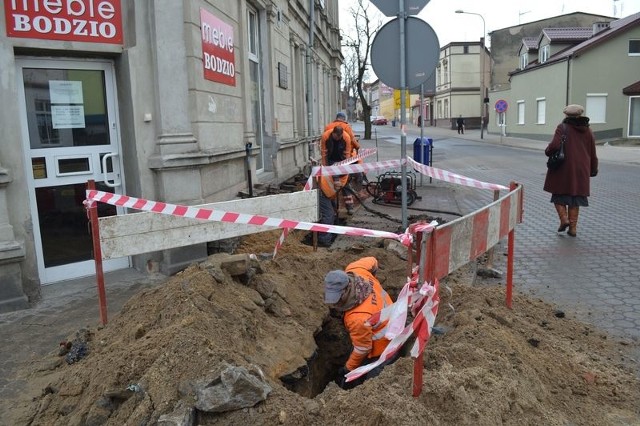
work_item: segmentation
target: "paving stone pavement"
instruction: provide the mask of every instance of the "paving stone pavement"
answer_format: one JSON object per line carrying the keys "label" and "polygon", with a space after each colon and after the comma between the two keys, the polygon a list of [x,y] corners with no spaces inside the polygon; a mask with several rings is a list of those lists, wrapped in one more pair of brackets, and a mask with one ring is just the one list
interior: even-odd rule
{"label": "paving stone pavement", "polygon": [[[637,180],[640,163],[640,146],[623,147],[598,145],[599,175],[591,180],[590,206],[580,209],[577,238],[557,234],[558,219],[548,194],[542,190],[546,169],[544,152],[547,142],[508,138],[485,134],[483,141],[478,132],[468,132],[462,137],[449,130],[428,128],[424,136],[434,139],[433,166],[448,170],[483,181],[507,185],[511,180],[524,184],[524,222],[516,228],[514,284],[516,289],[537,296],[582,320],[621,338],[632,346],[635,360],[640,362],[640,276],[637,265],[640,258],[640,227],[636,226],[640,202],[640,192],[637,188]],[[492,191],[484,191],[471,188],[458,187],[453,193],[461,213],[468,214],[492,201]],[[411,144],[419,130],[409,125],[408,131],[408,154],[411,155]],[[398,137],[383,140],[398,144]],[[506,243],[501,243],[499,250],[506,252]],[[421,203],[429,203],[428,196]]]}
{"label": "paving stone pavement", "polygon": [[[582,209],[576,238],[556,235],[557,219],[548,195],[541,190],[545,172],[544,142],[485,134],[482,141],[478,132],[470,131],[463,135],[444,129],[427,128],[424,135],[434,139],[433,166],[485,181],[504,184],[514,181],[524,184],[525,194],[524,223],[516,228],[514,284],[517,292],[527,292],[553,303],[571,315],[629,341],[635,352],[635,359],[640,361],[640,293],[639,276],[636,265],[640,259],[640,228],[636,225],[640,203],[640,195],[636,189],[640,158],[640,147],[598,146],[598,153],[601,163],[599,176],[592,180],[592,194],[589,207]],[[58,342],[70,336],[81,327],[98,325],[99,319],[94,276],[48,286],[43,289],[43,301],[28,310],[0,315],[0,340],[6,343],[0,347],[0,413],[10,409],[10,398],[24,392],[25,380],[15,376],[17,367],[24,362],[37,359],[57,349]],[[422,187],[416,188],[422,197],[414,207],[467,214],[491,202],[492,192],[457,186],[424,178]],[[114,315],[135,292],[161,283],[164,277],[144,275],[132,269],[107,274],[106,283],[110,317]],[[399,142],[398,129],[387,128],[376,133],[377,140],[361,141],[365,148],[377,147],[380,153],[366,161],[399,159]],[[420,134],[416,126],[409,126],[407,154],[412,155],[412,141]],[[506,244],[500,243],[496,253],[506,252]],[[498,255],[495,262],[498,268],[505,257]],[[362,133],[361,123],[355,123],[354,131]],[[390,208],[389,212],[400,216],[399,209]],[[5,425],[0,414],[0,425]]]}

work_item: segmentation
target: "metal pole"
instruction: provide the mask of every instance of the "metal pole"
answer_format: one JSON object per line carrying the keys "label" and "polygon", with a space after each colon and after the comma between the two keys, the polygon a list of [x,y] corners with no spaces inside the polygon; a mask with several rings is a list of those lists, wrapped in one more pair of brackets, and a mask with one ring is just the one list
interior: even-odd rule
{"label": "metal pole", "polygon": [[478,14],[481,18],[483,22],[483,31],[481,57],[481,78],[481,115],[481,139],[483,139],[484,131],[484,126],[485,106],[484,102],[485,94],[485,56],[486,34],[486,27],[484,18],[482,15]]}
{"label": "metal pole", "polygon": [[315,18],[314,14],[315,6],[315,0],[309,0],[309,40],[306,52],[307,69],[306,88],[306,100],[308,117],[307,118],[307,136],[312,136],[313,120],[313,95],[312,91],[313,89],[312,66],[312,51],[314,40],[314,34]]}
{"label": "metal pole", "polygon": [[[405,104],[406,100],[406,57],[405,26],[406,22],[405,5],[404,0],[399,0],[399,17],[400,39],[400,75],[401,105],[401,116],[400,120],[401,132],[401,160],[406,159],[406,108]],[[405,230],[408,226],[407,201],[407,172],[406,163],[403,162],[401,166],[401,203],[402,225]]]}
{"label": "metal pole", "polygon": [[251,175],[251,164],[250,159],[252,143],[247,143],[245,144],[246,156],[246,161],[247,173],[249,192],[249,197],[252,198],[253,196],[252,173]]}
{"label": "metal pole", "polygon": [[[424,161],[423,136],[424,138],[424,117],[422,117],[423,113],[423,104],[424,84],[420,84],[420,112],[419,116],[420,118],[420,145],[421,163],[425,162]],[[423,187],[423,175],[424,174],[420,173],[420,186]]]}

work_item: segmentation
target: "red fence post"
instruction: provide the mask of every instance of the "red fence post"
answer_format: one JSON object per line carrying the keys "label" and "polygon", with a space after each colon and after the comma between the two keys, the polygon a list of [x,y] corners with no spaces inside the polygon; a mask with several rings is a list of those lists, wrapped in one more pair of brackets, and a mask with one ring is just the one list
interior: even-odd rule
{"label": "red fence post", "polygon": [[[87,211],[91,229],[96,276],[96,281],[98,293],[100,320],[102,325],[107,325],[107,310],[106,295],[104,283],[104,278],[101,247],[100,244],[97,205],[97,201],[92,204],[87,205]],[[90,190],[94,190],[96,189],[94,180],[89,180],[86,187]]]}
{"label": "red fence post", "polygon": [[[434,278],[435,262],[435,230],[431,232],[424,231],[417,234],[419,261],[419,278],[418,289],[427,279],[432,283]],[[424,353],[422,350],[414,361],[413,382],[412,396],[417,397],[420,395],[423,387]],[[422,327],[429,327],[426,321],[419,326]],[[426,249],[428,244],[429,250]]]}
{"label": "red fence post", "polygon": [[[508,248],[507,265],[506,300],[506,306],[510,309],[512,309],[513,281],[513,271],[514,255],[515,233],[515,225],[514,228],[509,232],[508,237]],[[523,198],[519,197],[518,204],[518,219],[516,222],[521,222],[522,203],[522,199]],[[510,191],[514,191],[517,187],[517,184],[514,182],[510,182]]]}

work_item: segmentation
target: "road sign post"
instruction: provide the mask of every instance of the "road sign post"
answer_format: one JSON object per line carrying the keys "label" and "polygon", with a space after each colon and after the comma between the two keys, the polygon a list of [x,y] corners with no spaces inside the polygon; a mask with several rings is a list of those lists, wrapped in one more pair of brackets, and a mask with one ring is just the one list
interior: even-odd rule
{"label": "road sign post", "polygon": [[[416,87],[428,80],[433,73],[438,62],[440,49],[438,38],[432,28],[425,22],[417,18],[408,16],[412,11],[405,13],[405,0],[395,1],[383,1],[379,0],[371,2],[380,8],[385,14],[395,7],[393,3],[399,6],[397,10],[398,18],[391,21],[384,25],[378,32],[372,43],[371,54],[372,67],[381,81],[387,85],[400,90],[401,158],[406,158],[406,107],[407,89]],[[404,163],[401,167],[402,191],[402,219],[403,227],[407,228],[407,195],[406,190],[407,182],[406,167]],[[406,0],[410,4],[417,8],[421,2],[423,7],[428,1]],[[408,56],[407,52],[420,52]]]}

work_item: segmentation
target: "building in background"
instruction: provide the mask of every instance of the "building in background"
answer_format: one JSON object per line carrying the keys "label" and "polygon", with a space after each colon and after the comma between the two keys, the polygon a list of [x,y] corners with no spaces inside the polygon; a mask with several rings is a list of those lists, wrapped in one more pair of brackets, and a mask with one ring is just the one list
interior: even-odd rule
{"label": "building in background", "polygon": [[[582,104],[585,108],[585,113],[590,119],[590,125],[597,139],[615,139],[640,138],[640,13],[617,20],[595,21],[587,27],[556,27],[542,28],[536,39],[534,47],[530,38],[521,39],[520,57],[516,54],[512,62],[519,66],[510,73],[510,89],[494,93],[495,99],[500,99],[508,105],[506,111],[500,113],[492,110],[489,130],[496,133],[503,132],[511,136],[537,139],[546,143],[550,140],[557,125],[563,118],[562,110],[566,104]],[[526,60],[522,55],[527,52]]]}
{"label": "building in background", "polygon": [[440,49],[440,58],[435,71],[436,75],[434,105],[435,125],[439,127],[454,128],[456,119],[461,115],[465,120],[465,125],[469,128],[480,128],[481,116],[484,112],[483,97],[483,89],[489,80],[491,61],[488,49],[484,47],[482,41],[476,42],[453,42]]}
{"label": "building in background", "polygon": [[[308,160],[309,145],[339,108],[341,62],[337,2],[282,0],[204,0],[197,2],[186,0],[61,0],[57,2],[31,1],[5,1],[0,20],[0,62],[2,66],[0,125],[3,130],[0,154],[0,312],[23,308],[41,298],[40,286],[94,274],[92,246],[83,205],[87,180],[94,180],[101,190],[172,203],[191,205],[232,199],[252,182],[278,182],[297,174]],[[208,255],[206,244],[105,261],[105,271],[131,267],[170,274]],[[100,205],[100,215],[125,214],[124,209]]]}
{"label": "building in background", "polygon": [[[610,22],[616,18],[579,12],[567,14],[521,24],[496,30],[489,33],[491,42],[491,58],[492,62],[490,84],[490,90],[496,91],[507,90],[510,86],[510,79],[509,74],[515,70],[521,68],[521,56],[519,52],[523,43],[523,39],[532,39],[537,40],[544,28],[590,28],[594,22]],[[531,57],[537,57],[536,51]]]}

